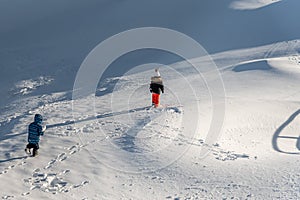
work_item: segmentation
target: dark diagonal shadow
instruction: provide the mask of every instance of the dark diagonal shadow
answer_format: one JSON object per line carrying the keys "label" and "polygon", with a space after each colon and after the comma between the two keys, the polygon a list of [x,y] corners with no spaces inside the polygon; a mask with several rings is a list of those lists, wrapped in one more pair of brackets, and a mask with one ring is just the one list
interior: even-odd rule
{"label": "dark diagonal shadow", "polygon": [[0,163],[3,163],[16,160],[20,160],[28,157],[26,156],[20,156],[22,157],[9,158],[10,159],[0,160]]}
{"label": "dark diagonal shadow", "polygon": [[[60,123],[53,124],[47,125],[47,129],[51,129],[52,128],[65,126],[70,125],[77,123],[88,121],[92,121],[92,120],[105,118],[115,116],[129,113],[134,112],[141,111],[147,109],[148,109],[152,106],[146,106],[144,107],[143,107],[127,110],[116,112],[112,112],[98,115],[95,117],[91,117],[84,119],[76,121],[72,120]],[[2,141],[26,134],[27,134],[27,131],[23,131],[23,132],[15,134],[7,135],[8,134],[0,135],[0,141]],[[10,126],[12,126],[11,124]],[[9,129],[8,127],[7,129]]]}
{"label": "dark diagonal shadow", "polygon": [[2,141],[15,137],[20,136],[28,133],[25,131],[21,133],[7,135],[3,135],[0,137],[0,141]]}
{"label": "dark diagonal shadow", "polygon": [[275,132],[272,139],[272,143],[273,149],[281,153],[290,154],[300,154],[300,152],[289,152],[281,150],[278,146],[278,142],[277,144],[278,139],[283,138],[288,139],[292,139],[297,140],[296,142],[296,146],[299,151],[300,149],[300,137],[282,136],[280,136],[280,133],[296,118],[300,113],[300,109],[299,109],[290,116]]}
{"label": "dark diagonal shadow", "polygon": [[82,122],[91,121],[97,119],[101,119],[116,116],[133,112],[141,111],[147,109],[151,107],[152,106],[146,106],[144,107],[143,107],[127,110],[116,112],[112,112],[98,115],[95,117],[90,117],[85,119],[74,121],[73,120],[55,124],[47,125],[47,129],[51,129],[51,128],[64,126]]}

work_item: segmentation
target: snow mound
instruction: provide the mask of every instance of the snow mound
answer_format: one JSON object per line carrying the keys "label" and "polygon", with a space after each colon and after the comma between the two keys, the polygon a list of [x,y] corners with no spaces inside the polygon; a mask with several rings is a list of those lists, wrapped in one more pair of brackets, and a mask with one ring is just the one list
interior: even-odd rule
{"label": "snow mound", "polygon": [[273,68],[275,68],[281,71],[289,74],[290,76],[294,74],[298,74],[300,73],[299,68],[300,70],[300,56],[298,55],[291,55],[293,56],[283,57],[271,59],[268,60],[268,64]]}
{"label": "snow mound", "polygon": [[273,68],[266,62],[268,61],[259,61],[257,62],[250,63],[244,64],[242,64],[237,66],[232,69],[235,72],[245,72],[253,70],[270,70]]}
{"label": "snow mound", "polygon": [[276,3],[282,1],[280,0],[237,0],[233,2],[232,2],[230,6],[232,9],[241,10],[251,10],[260,8]]}
{"label": "snow mound", "polygon": [[15,95],[21,94],[22,95],[26,95],[31,93],[38,88],[43,86],[51,84],[51,83],[54,79],[50,77],[48,77],[40,76],[39,78],[33,79],[23,80],[16,83],[14,88],[12,90]]}

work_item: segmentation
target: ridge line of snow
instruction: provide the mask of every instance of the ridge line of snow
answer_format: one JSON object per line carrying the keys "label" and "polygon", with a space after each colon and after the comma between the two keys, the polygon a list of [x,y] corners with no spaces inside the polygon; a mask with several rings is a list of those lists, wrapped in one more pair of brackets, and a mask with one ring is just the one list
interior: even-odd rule
{"label": "ridge line of snow", "polygon": [[230,4],[230,8],[238,10],[252,10],[257,9],[271,5],[275,3],[277,3],[281,1],[282,0],[236,0]]}

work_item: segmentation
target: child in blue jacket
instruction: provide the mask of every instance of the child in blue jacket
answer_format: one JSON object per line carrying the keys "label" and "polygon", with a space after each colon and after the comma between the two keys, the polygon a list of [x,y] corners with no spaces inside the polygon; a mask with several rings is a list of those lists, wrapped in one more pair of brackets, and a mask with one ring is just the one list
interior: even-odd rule
{"label": "child in blue jacket", "polygon": [[34,122],[31,123],[28,128],[28,143],[25,149],[25,152],[30,155],[31,155],[31,149],[33,149],[32,156],[34,157],[39,154],[38,153],[39,146],[40,136],[43,135],[46,128],[42,126],[43,119],[42,115],[38,114],[36,114],[34,118]]}

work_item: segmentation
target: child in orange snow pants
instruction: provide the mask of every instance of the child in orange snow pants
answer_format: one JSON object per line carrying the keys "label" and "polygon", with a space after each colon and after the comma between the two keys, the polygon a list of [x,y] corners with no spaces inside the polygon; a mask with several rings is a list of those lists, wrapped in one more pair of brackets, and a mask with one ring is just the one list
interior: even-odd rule
{"label": "child in orange snow pants", "polygon": [[160,103],[160,94],[154,93],[152,93],[152,105],[155,105],[153,106],[158,107]]}

